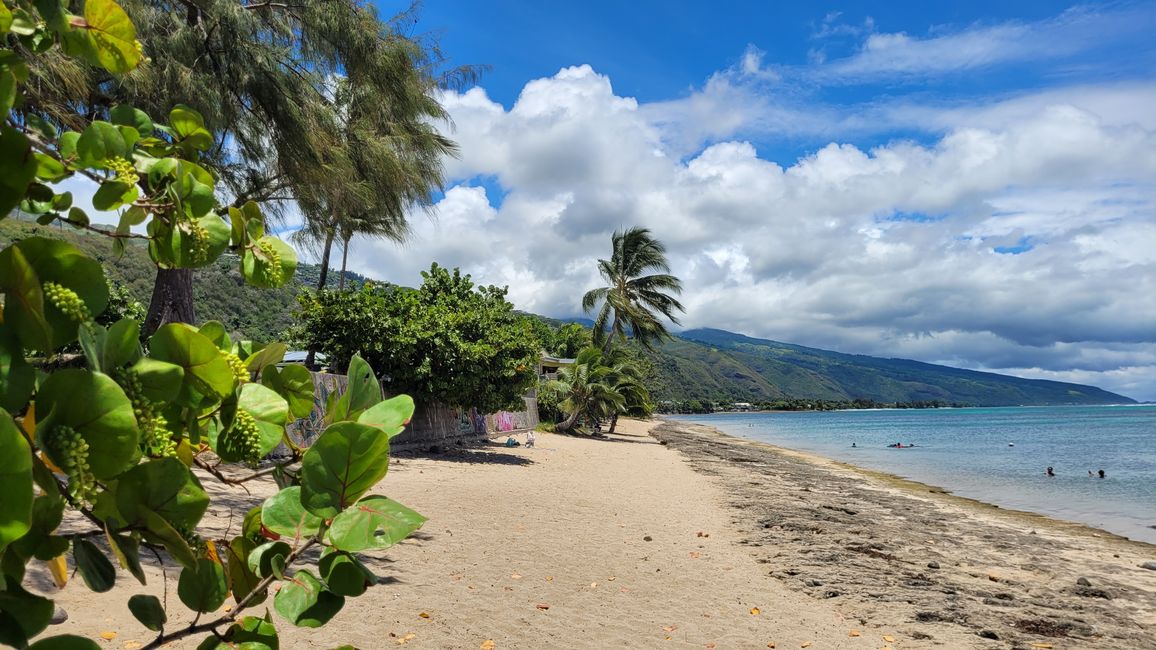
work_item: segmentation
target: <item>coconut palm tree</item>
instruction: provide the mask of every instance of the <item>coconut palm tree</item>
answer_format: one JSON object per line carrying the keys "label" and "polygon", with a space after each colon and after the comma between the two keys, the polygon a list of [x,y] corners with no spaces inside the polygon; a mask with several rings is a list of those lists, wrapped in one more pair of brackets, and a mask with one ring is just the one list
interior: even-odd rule
{"label": "coconut palm tree", "polygon": [[[654,342],[670,336],[659,316],[665,317],[675,324],[679,322],[674,312],[686,311],[673,294],[680,294],[682,289],[681,281],[670,273],[665,246],[651,235],[648,229],[635,227],[624,231],[616,231],[612,237],[612,258],[598,260],[599,273],[609,285],[590,290],[584,295],[582,303],[584,311],[590,312],[601,302],[593,329],[596,342],[601,343],[603,351],[608,353],[614,339],[625,340],[627,328],[635,340],[649,349]],[[659,272],[647,275],[651,271]]]}
{"label": "coconut palm tree", "polygon": [[561,406],[561,411],[568,414],[565,420],[556,424],[556,430],[563,433],[573,431],[584,417],[595,418],[607,417],[626,405],[626,397],[615,387],[612,369],[602,363],[602,353],[598,348],[590,347],[580,352],[573,365],[559,370],[559,379],[550,382],[550,387],[564,397]]}

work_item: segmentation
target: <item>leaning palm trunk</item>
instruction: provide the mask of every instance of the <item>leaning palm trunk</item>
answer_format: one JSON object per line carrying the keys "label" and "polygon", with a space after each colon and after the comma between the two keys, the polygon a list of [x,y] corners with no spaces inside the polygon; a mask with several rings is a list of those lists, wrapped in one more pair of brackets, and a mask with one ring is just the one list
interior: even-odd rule
{"label": "leaning palm trunk", "polygon": [[611,416],[610,423],[607,433],[611,434],[615,433],[617,423],[618,423],[619,414],[616,412]]}
{"label": "leaning palm trunk", "polygon": [[556,425],[556,430],[561,433],[570,432],[575,426],[581,414],[581,409],[576,409],[566,420]]}

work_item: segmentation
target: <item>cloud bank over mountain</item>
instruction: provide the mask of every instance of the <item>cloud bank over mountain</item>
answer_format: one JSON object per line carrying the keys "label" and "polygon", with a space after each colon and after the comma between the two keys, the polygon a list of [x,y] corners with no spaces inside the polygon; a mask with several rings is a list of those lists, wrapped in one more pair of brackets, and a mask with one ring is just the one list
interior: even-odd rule
{"label": "cloud bank over mountain", "polygon": [[[685,281],[686,327],[714,327],[810,346],[1091,384],[1141,399],[1156,399],[1156,113],[1156,78],[1100,78],[1095,74],[1063,74],[1024,90],[984,94],[925,91],[915,80],[940,79],[1006,65],[1058,66],[1095,49],[1112,29],[1134,29],[1140,18],[1072,10],[1043,22],[983,25],[913,36],[876,32],[873,25],[823,25],[829,33],[858,39],[858,50],[838,59],[816,49],[808,66],[777,66],[755,47],[737,54],[737,61],[679,97],[646,104],[616,93],[610,78],[581,63],[527,83],[509,108],[491,99],[483,87],[444,94],[462,156],[447,163],[451,183],[431,220],[415,215],[415,238],[401,249],[391,243],[359,241],[352,247],[351,268],[376,277],[412,285],[431,260],[461,268],[483,283],[507,285],[518,308],[553,316],[578,315],[580,294],[597,284],[594,258],[606,255],[611,231],[636,224],[650,228],[668,245],[675,273]],[[839,100],[837,86],[870,85],[867,99]],[[1043,48],[1013,46],[1034,37],[1063,43]]]}

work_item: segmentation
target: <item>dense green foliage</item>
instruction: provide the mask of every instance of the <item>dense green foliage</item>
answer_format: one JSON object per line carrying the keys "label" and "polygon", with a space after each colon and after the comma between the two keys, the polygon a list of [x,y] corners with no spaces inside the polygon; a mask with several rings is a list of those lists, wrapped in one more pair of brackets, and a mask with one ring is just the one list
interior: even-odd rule
{"label": "dense green foliage", "polygon": [[650,389],[658,402],[706,401],[725,402],[741,401],[771,404],[778,401],[801,400],[851,404],[855,399],[885,404],[919,404],[994,406],[1132,403],[1132,399],[1090,386],[1055,381],[1033,380],[899,359],[886,359],[860,355],[851,355],[749,337],[719,330],[701,329],[687,331],[649,355],[657,372]]}
{"label": "dense green foliage", "polygon": [[[301,452],[286,434],[286,424],[313,409],[313,380],[301,366],[278,367],[286,346],[232,340],[221,323],[163,325],[141,343],[141,323],[130,318],[100,320],[110,305],[109,283],[100,262],[58,238],[27,237],[0,250],[0,495],[0,643],[16,647],[92,650],[99,644],[70,634],[38,639],[53,616],[53,601],[23,588],[35,580],[25,572],[32,559],[48,562],[58,586],[68,581],[67,552],[87,587],[100,594],[113,588],[117,577],[112,559],[90,539],[102,535],[119,565],[143,585],[140,547],[163,548],[181,570],[175,591],[181,604],[197,613],[191,625],[166,630],[168,598],[136,594],[125,604],[138,622],[159,634],[146,648],[165,646],[193,635],[202,635],[201,649],[237,647],[271,650],[279,646],[273,619],[241,615],[272,597],[272,608],[292,625],[322,626],[375,581],[356,554],[389,546],[421,527],[424,517],[382,496],[368,494],[388,469],[389,442],[413,415],[413,401],[405,395],[385,401],[372,369],[356,356],[349,365],[349,389],[327,403],[326,427],[309,450]],[[114,0],[85,0],[82,15],[70,14],[71,2],[0,2],[0,98],[8,118],[0,133],[0,221],[18,206],[42,225],[59,222],[90,229],[88,216],[53,186],[78,174],[98,184],[93,207],[120,212],[120,224],[110,237],[118,254],[130,239],[147,240],[147,255],[158,268],[177,270],[212,266],[226,251],[246,284],[273,289],[289,281],[297,266],[293,250],[265,231],[265,219],[255,204],[224,206],[214,191],[219,179],[197,161],[214,144],[199,112],[177,105],[162,125],[143,111],[123,104],[109,108],[106,121],[65,111],[69,119],[10,111],[24,104],[22,86],[36,62],[81,60],[115,74],[130,72],[142,58],[133,23]],[[254,466],[280,443],[291,448],[291,460],[274,469],[282,489],[249,512],[229,537],[207,540],[196,531],[216,492],[266,473],[227,479],[218,467],[223,462]],[[88,528],[66,537],[59,528],[68,509]],[[193,465],[222,483],[206,491]],[[73,363],[56,363],[71,345],[82,351]],[[117,297],[117,308],[130,313],[134,305]]]}
{"label": "dense green foliage", "polygon": [[523,393],[535,382],[535,370],[541,348],[530,318],[517,314],[506,298],[506,289],[490,286],[475,287],[469,275],[462,275],[456,268],[452,273],[434,263],[428,272],[423,272],[423,284],[417,289],[371,284],[356,292],[326,291],[301,294],[300,325],[295,331],[302,344],[325,354],[332,368],[341,371],[350,357],[358,352],[385,376],[387,390],[408,393],[454,406],[475,407],[484,413],[521,406]]}

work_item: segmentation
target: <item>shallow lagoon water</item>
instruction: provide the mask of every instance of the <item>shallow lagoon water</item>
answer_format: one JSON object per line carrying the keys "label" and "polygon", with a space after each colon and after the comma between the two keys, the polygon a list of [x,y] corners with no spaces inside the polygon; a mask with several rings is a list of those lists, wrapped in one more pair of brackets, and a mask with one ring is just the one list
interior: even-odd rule
{"label": "shallow lagoon water", "polygon": [[[1156,544],[1156,406],[1099,406],[1095,407],[1039,407],[811,412],[733,413],[698,416],[675,416],[679,419],[711,426],[729,434],[809,452],[945,488],[956,494],[1008,508],[1031,511],[1066,520],[1087,524],[1134,539]],[[913,448],[893,449],[886,445],[898,442],[917,445]],[[1046,477],[1045,468],[1054,467],[1056,477]],[[1107,478],[1089,477],[1103,468]]]}

